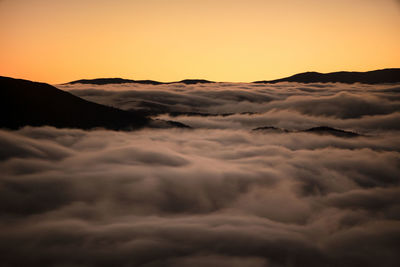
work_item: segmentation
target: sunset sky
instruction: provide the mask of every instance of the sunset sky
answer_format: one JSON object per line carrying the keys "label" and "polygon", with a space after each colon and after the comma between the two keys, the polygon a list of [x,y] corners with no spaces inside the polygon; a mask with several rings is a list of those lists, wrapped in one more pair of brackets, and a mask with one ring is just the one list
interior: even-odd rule
{"label": "sunset sky", "polygon": [[201,78],[219,81],[249,81],[279,78],[303,71],[312,71],[328,72],[342,70],[353,70],[362,71],[400,66],[400,2],[394,0],[209,0],[7,0],[0,0],[0,75],[53,83],[61,83],[82,78],[117,77],[171,81],[187,78]]}

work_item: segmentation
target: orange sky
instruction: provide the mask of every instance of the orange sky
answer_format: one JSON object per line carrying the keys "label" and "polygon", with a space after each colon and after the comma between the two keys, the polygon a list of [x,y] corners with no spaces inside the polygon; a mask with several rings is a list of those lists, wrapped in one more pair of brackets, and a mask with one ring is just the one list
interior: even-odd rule
{"label": "orange sky", "polygon": [[342,70],[356,70],[363,71],[391,67],[400,67],[400,5],[398,0],[0,0],[0,75],[54,83],[60,83],[82,78],[117,77],[171,81],[187,78],[202,78],[219,81],[249,81],[278,78],[300,72],[312,70],[323,72]]}

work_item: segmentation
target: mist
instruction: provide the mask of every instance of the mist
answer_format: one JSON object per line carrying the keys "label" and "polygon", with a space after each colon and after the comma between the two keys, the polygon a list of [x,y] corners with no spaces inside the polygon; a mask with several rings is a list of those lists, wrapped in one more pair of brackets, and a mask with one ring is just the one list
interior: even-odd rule
{"label": "mist", "polygon": [[323,125],[363,132],[375,132],[381,130],[398,130],[400,111],[399,84],[370,85],[362,84],[319,83],[309,84],[286,83],[272,84],[221,83],[189,85],[182,84],[158,85],[123,84],[117,85],[60,85],[59,88],[91,101],[127,110],[146,110],[159,118],[179,121],[196,128],[235,128],[239,129],[266,126],[274,126],[296,130]]}
{"label": "mist", "polygon": [[[126,109],[150,108],[144,102],[164,107],[151,115],[156,119],[169,119],[188,124],[193,129],[144,129],[130,132],[95,129],[89,131],[48,127],[25,127],[16,131],[0,130],[0,170],[0,250],[3,266],[236,266],[250,267],[275,266],[398,266],[400,259],[398,252],[400,236],[400,142],[399,138],[400,102],[398,85],[288,84],[267,85],[218,83],[203,85],[116,85],[111,86],[65,85],[59,87],[92,101]],[[309,133],[301,130],[322,125],[359,133],[354,137],[340,137],[325,133]],[[271,126],[289,131],[253,131],[255,127]]]}

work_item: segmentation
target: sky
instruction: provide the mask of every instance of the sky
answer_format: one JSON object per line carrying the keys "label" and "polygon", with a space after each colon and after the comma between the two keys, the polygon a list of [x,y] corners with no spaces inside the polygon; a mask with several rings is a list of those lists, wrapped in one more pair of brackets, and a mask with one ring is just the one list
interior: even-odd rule
{"label": "sky", "polygon": [[279,78],[305,71],[329,72],[343,70],[363,71],[400,66],[400,2],[396,0],[256,0],[108,0],[0,0],[0,75],[46,82],[56,84],[83,78],[118,77],[137,79],[151,79],[161,81],[173,81],[189,78],[201,78],[218,81],[247,82],[258,80]]}

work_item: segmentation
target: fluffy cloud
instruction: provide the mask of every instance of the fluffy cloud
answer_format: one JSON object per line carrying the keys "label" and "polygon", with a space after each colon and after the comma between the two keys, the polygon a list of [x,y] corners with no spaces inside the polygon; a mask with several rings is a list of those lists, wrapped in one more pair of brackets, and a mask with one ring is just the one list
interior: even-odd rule
{"label": "fluffy cloud", "polygon": [[373,85],[317,84],[302,85],[294,83],[282,83],[273,85],[237,83],[216,83],[211,84],[186,85],[182,84],[158,85],[140,85],[136,84],[108,85],[63,85],[57,86],[61,89],[70,91],[76,95],[95,102],[114,106],[124,109],[150,109],[159,113],[179,112],[215,114],[223,114],[247,112],[263,113],[274,110],[286,110],[295,111],[307,115],[339,118],[343,119],[356,118],[369,115],[386,115],[400,110],[399,85]]}
{"label": "fluffy cloud", "polygon": [[273,85],[236,83],[217,83],[213,84],[187,85],[182,84],[162,85],[130,85],[132,84],[92,86],[88,85],[63,85],[58,88],[70,91],[76,95],[92,101],[129,110],[141,109],[162,119],[179,121],[195,128],[227,129],[226,128],[248,129],[266,126],[272,126],[294,130],[300,130],[323,125],[366,133],[391,130],[399,130],[400,106],[399,85],[323,84],[310,84],[282,83]]}
{"label": "fluffy cloud", "polygon": [[144,130],[135,132],[91,131],[29,127],[16,131],[0,131],[0,142],[5,149],[0,164],[2,171],[0,191],[1,214],[0,249],[4,266],[28,265],[55,266],[202,266],[206,264],[212,266],[327,266],[333,263],[343,266],[375,266],[385,262],[385,266],[398,266],[399,260],[396,243],[400,235],[400,186],[400,145],[394,133],[350,139],[301,133],[277,134],[261,134],[243,130],[227,129],[217,130]]}
{"label": "fluffy cloud", "polygon": [[[65,85],[59,87],[90,100],[127,109],[148,108],[156,118],[177,120],[189,125],[194,129],[146,129],[130,132],[25,127],[17,131],[0,130],[0,252],[3,266],[223,266],[259,267],[264,266],[398,266],[400,262],[398,251],[400,235],[400,128],[399,87],[395,85],[367,85],[315,84],[303,85],[284,83],[275,85],[218,83],[195,85],[115,85],[111,86]],[[323,125],[359,132],[361,136],[348,138],[297,131]],[[250,131],[259,126],[273,126],[293,131]],[[188,114],[168,114],[181,111]]]}

